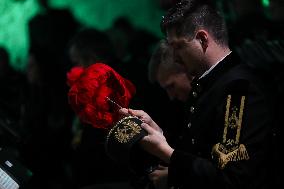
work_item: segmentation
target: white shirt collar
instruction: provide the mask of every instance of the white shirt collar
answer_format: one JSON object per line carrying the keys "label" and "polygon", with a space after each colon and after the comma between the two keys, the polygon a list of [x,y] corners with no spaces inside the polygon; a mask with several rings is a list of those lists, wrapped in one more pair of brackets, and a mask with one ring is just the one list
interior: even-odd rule
{"label": "white shirt collar", "polygon": [[199,77],[199,79],[203,78],[204,77],[212,71],[217,65],[218,64],[228,56],[232,51],[231,51],[216,63],[212,66]]}

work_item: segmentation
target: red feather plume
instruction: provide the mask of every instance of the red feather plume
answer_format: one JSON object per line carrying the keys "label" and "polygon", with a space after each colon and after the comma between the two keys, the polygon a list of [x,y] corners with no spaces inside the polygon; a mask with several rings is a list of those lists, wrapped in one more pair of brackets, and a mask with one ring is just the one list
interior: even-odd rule
{"label": "red feather plume", "polygon": [[136,91],[135,86],[128,80],[119,75],[118,73],[109,66],[105,64],[101,63],[96,63],[86,68],[80,67],[75,67],[70,70],[67,74],[67,83],[70,87],[68,94],[69,105],[70,104],[72,108],[79,117],[81,121],[91,124],[94,128],[102,128],[107,129],[111,128],[114,122],[118,121],[119,117],[118,111],[118,107],[115,106],[107,100],[107,97],[114,101],[118,104],[123,107],[128,107],[129,104]]}

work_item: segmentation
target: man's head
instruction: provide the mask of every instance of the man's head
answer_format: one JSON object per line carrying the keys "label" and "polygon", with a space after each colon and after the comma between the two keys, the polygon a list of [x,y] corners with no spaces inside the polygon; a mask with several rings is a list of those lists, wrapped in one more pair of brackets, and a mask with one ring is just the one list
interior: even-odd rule
{"label": "man's head", "polygon": [[193,75],[200,75],[214,63],[216,63],[228,50],[228,45],[227,33],[224,19],[223,19],[213,7],[204,0],[182,0],[182,1],[169,10],[167,14],[163,18],[161,24],[162,29],[167,35],[168,43],[173,47],[176,58],[181,60],[181,61],[186,67],[188,72]]}
{"label": "man's head", "polygon": [[84,66],[86,67],[96,62],[110,62],[114,55],[113,53],[113,49],[110,41],[107,35],[97,30],[93,29],[84,29],[80,31],[71,39],[69,46],[69,55],[72,62],[76,65]]}
{"label": "man's head", "polygon": [[175,99],[175,98],[181,101],[185,102],[187,99],[191,89],[191,84],[192,76],[187,76],[187,75],[183,66],[175,62],[173,54],[173,49],[167,44],[165,40],[162,40],[159,44],[158,48],[154,52],[149,63],[149,78],[150,82],[155,83],[153,82],[158,82],[161,87],[166,90],[168,95],[171,100]]}

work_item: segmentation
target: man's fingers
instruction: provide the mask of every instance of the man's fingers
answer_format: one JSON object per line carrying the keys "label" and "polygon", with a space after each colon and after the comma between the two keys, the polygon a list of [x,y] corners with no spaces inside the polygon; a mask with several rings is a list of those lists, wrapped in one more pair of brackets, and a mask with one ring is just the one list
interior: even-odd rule
{"label": "man's fingers", "polygon": [[156,171],[151,172],[149,175],[148,173],[148,178],[153,181],[154,179],[157,175]]}
{"label": "man's fingers", "polygon": [[152,128],[152,127],[145,123],[143,123],[142,122],[141,127],[146,130],[149,135],[153,133],[154,132],[156,131]]}
{"label": "man's fingers", "polygon": [[135,110],[131,109],[121,108],[119,111],[120,113],[126,115],[130,115],[145,119],[145,118],[149,117],[148,114],[141,110]]}
{"label": "man's fingers", "polygon": [[140,118],[140,117],[144,117],[148,116],[148,114],[141,110],[138,110],[128,109],[130,114],[131,114]]}
{"label": "man's fingers", "polygon": [[163,166],[159,164],[157,168],[155,169],[158,170],[165,170],[169,168],[164,166]]}
{"label": "man's fingers", "polygon": [[121,108],[120,110],[119,108],[119,113],[123,115],[130,115],[129,111],[127,111],[129,110],[125,108]]}

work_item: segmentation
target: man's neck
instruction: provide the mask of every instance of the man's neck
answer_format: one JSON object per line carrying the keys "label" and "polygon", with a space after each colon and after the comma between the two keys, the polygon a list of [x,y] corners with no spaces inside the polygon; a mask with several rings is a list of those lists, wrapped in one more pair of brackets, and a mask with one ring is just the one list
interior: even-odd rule
{"label": "man's neck", "polygon": [[210,53],[208,52],[209,55],[211,54],[211,56],[209,56],[208,55],[207,64],[207,68],[202,72],[198,78],[200,79],[201,78],[208,74],[213,68],[227,56],[231,53],[231,50],[228,48],[220,48],[220,45],[219,48],[213,48],[211,49],[215,49]]}
{"label": "man's neck", "polygon": [[221,47],[216,45],[216,47],[212,47],[211,49],[213,50],[210,52],[208,52],[208,60],[207,64],[208,68],[210,68],[219,62],[226,57],[229,53],[230,55],[231,50],[227,47]]}

